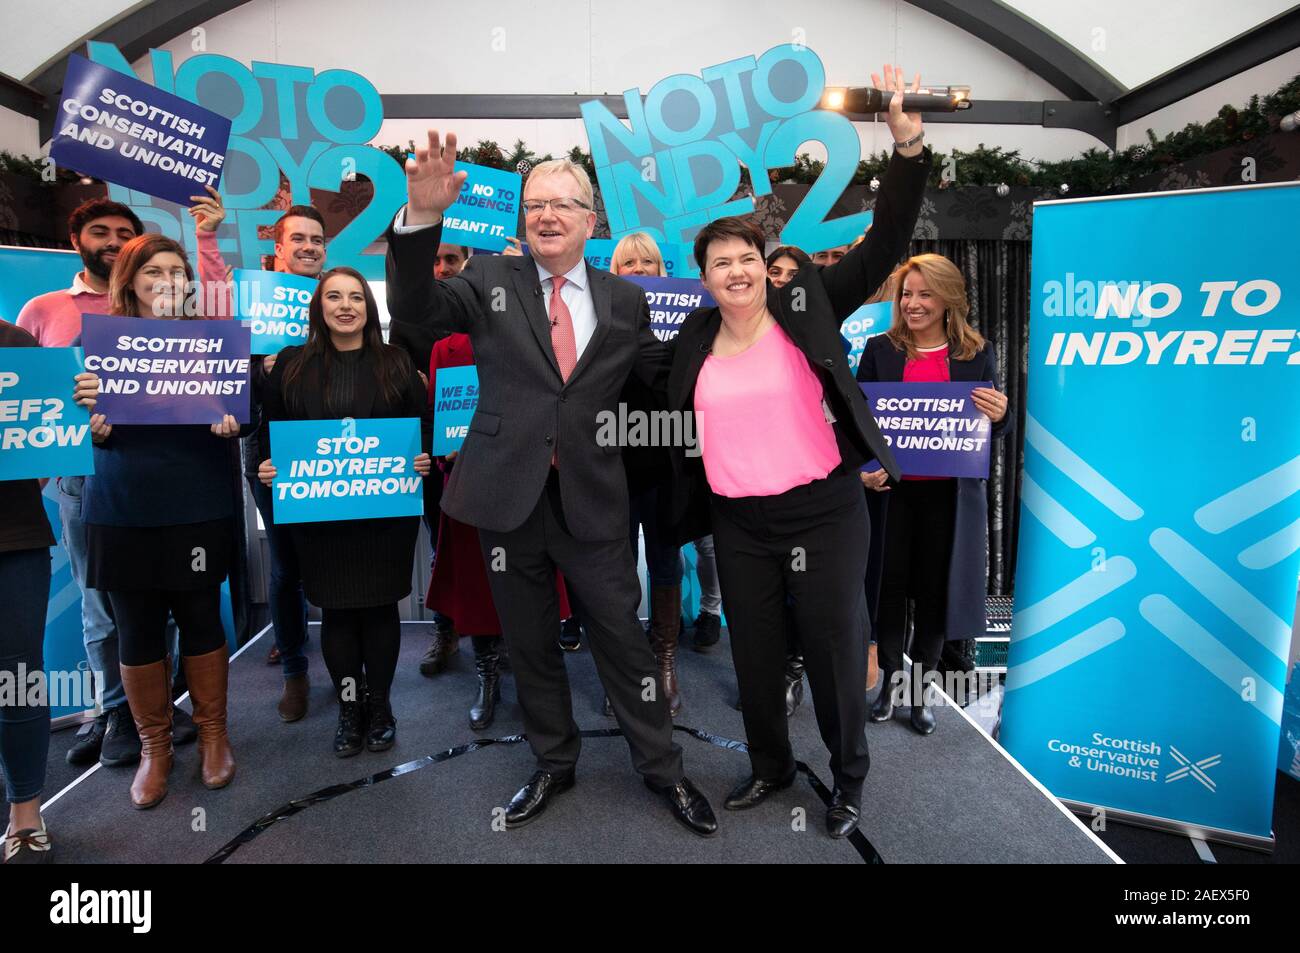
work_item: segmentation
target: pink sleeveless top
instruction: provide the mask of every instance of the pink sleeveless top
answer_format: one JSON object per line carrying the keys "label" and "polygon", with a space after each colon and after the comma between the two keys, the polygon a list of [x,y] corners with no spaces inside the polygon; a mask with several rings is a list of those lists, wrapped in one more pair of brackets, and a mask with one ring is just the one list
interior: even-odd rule
{"label": "pink sleeveless top", "polygon": [[706,475],[713,492],[724,497],[773,496],[827,476],[842,460],[824,405],[822,384],[807,360],[779,326],[775,324],[744,352],[728,357],[709,356],[703,364],[696,385],[694,404],[696,423]]}

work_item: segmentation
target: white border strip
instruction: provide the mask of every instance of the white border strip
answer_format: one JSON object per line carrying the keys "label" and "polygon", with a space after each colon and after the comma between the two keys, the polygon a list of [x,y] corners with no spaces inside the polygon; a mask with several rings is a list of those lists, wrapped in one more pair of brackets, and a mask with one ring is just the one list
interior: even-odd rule
{"label": "white border strip", "polygon": [[[75,787],[101,769],[102,765],[97,761],[96,763],[54,795],[50,799],[43,801],[40,809],[42,814]],[[232,662],[237,658],[271,628],[271,624],[269,623],[235,652],[230,658]],[[174,701],[184,701],[190,696],[187,692]]]}
{"label": "white border strip", "polygon": [[[1054,805],[1110,858],[1117,864],[1127,864],[1124,860],[1095,835],[1096,834],[1038,780],[1032,775],[977,722],[943,690],[939,683],[935,681],[932,688],[947,701],[947,706],[953,709],[968,723],[1028,781],[1046,798]],[[909,666],[913,663],[910,657],[905,655]]]}
{"label": "white border strip", "polygon": [[1162,197],[1177,195],[1199,194],[1285,187],[1296,187],[1300,183],[1292,181],[1271,183],[1258,183],[1229,186],[1210,187],[1197,189],[1180,189],[1138,193],[1127,193],[1123,194],[1034,201],[1033,207],[1103,201],[1113,201],[1139,198]]}

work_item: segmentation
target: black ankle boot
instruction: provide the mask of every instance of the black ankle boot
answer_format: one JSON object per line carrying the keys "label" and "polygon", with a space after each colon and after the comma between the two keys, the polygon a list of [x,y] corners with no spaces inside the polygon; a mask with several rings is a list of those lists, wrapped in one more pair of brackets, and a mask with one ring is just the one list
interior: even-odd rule
{"label": "black ankle boot", "polygon": [[802,700],[804,692],[804,685],[803,681],[805,668],[803,655],[799,654],[791,654],[786,658],[785,675],[786,691],[785,698],[786,716],[791,717],[797,709]]}
{"label": "black ankle boot", "polygon": [[494,719],[496,705],[500,698],[499,656],[494,647],[480,647],[477,636],[475,642],[475,662],[479,685],[477,696],[469,711],[469,722],[472,729],[476,731],[482,730],[490,726]]}
{"label": "black ankle boot", "polygon": [[936,720],[930,705],[933,699],[935,690],[932,683],[937,675],[934,669],[928,669],[915,681],[920,683],[918,688],[914,682],[912,705],[910,711],[910,722],[914,730],[923,735],[932,734],[936,728]]}
{"label": "black ankle boot", "polygon": [[384,751],[392,747],[395,740],[395,729],[396,725],[387,692],[369,691],[367,698],[367,711],[368,725],[366,733],[366,748],[372,752]]}
{"label": "black ankle boot", "polygon": [[361,701],[339,701],[338,723],[333,744],[334,754],[339,757],[350,757],[360,752],[363,744],[363,710]]}
{"label": "black ankle boot", "polygon": [[870,710],[869,715],[870,720],[877,723],[890,721],[894,713],[894,672],[882,668],[880,672],[879,687],[879,693]]}

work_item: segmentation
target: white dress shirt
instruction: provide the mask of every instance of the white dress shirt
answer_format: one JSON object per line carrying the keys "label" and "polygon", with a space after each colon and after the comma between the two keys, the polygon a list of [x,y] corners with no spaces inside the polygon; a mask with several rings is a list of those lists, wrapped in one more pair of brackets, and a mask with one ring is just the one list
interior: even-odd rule
{"label": "white dress shirt", "polygon": [[[585,260],[580,261],[563,276],[566,280],[561,289],[561,298],[568,307],[573,323],[577,356],[579,360],[595,331],[597,323]],[[543,306],[549,320],[553,274],[534,259],[544,299]],[[394,231],[398,234],[407,234],[432,227],[439,222],[415,226],[404,225],[405,206],[398,212],[394,222]]]}

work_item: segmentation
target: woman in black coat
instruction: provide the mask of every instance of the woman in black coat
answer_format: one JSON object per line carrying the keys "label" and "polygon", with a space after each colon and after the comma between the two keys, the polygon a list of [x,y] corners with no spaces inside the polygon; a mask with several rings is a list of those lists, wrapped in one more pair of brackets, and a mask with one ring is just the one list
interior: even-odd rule
{"label": "woman in black coat", "polygon": [[[926,682],[933,680],[945,640],[968,640],[984,634],[988,539],[986,480],[982,478],[904,478],[900,485],[886,487],[883,473],[862,473],[861,478],[870,495],[869,508],[877,528],[866,584],[873,609],[882,687],[870,714],[873,722],[889,721],[902,695],[911,694],[911,725],[924,736],[934,732],[936,722],[927,702]],[[991,438],[1010,434],[1015,422],[1006,397],[999,389],[999,376],[991,346],[966,322],[969,306],[962,274],[950,260],[930,253],[910,258],[892,277],[895,305],[891,330],[868,340],[857,374],[859,381],[972,382],[972,402],[992,421]],[[899,692],[894,676],[902,671],[908,599],[915,600],[911,693]]]}
{"label": "woman in black coat", "polygon": [[692,312],[674,341],[667,407],[698,426],[699,448],[674,447],[674,520],[680,540],[695,539],[712,529],[753,773],[726,800],[728,810],[750,809],[794,781],[795,768],[785,712],[785,603],[790,598],[801,635],[817,721],[830,758],[835,788],[825,824],[831,837],[845,837],[856,829],[869,759],[864,736],[867,616],[861,577],[866,568],[869,527],[857,469],[874,458],[895,475],[898,470],[850,370],[839,333],[840,324],[878,288],[907,249],[924,191],[931,158],[923,151],[920,115],[902,113],[903,75],[886,66],[884,87],[895,90],[888,121],[896,146],[866,240],[833,266],[806,265],[779,290],[768,281],[761,230],[748,218],[722,218],[707,224],[693,246],[702,281],[719,306]]}
{"label": "woman in black coat", "polygon": [[[322,652],[341,705],[333,751],[341,757],[357,754],[363,743],[371,751],[387,750],[395,740],[395,720],[388,700],[400,645],[399,601],[409,593],[419,518],[415,516],[290,524],[302,571],[306,599],[322,609]],[[270,455],[259,466],[259,478],[270,487],[276,476],[269,424],[273,420],[329,420],[345,418],[424,418],[425,388],[405,351],[384,343],[375,299],[367,282],[354,269],[338,266],[323,275],[309,306],[309,333],[306,345],[286,348],[279,355],[260,395],[263,409],[262,449]],[[414,471],[423,477],[430,473],[430,455],[423,451],[413,460]],[[427,451],[429,431],[422,423],[422,443]]]}

